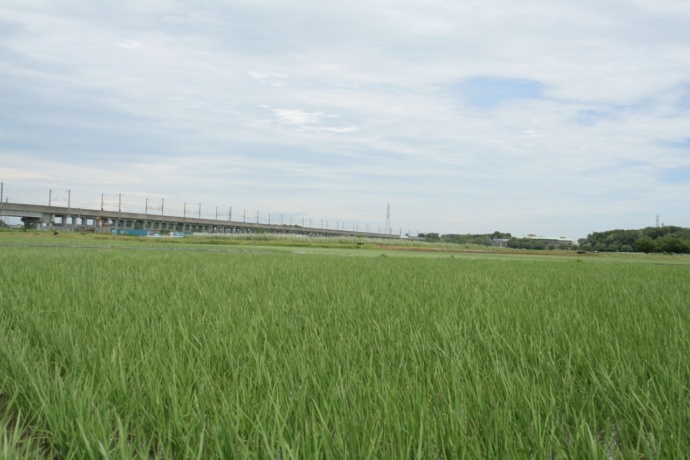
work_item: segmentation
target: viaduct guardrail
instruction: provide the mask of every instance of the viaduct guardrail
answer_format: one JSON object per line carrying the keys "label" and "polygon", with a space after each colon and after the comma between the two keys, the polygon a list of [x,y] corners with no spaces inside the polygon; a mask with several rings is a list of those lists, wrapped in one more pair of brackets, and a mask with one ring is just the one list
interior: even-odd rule
{"label": "viaduct guardrail", "polygon": [[296,234],[312,236],[350,236],[398,239],[401,235],[307,227],[296,225],[268,224],[230,221],[211,219],[147,214],[115,211],[40,205],[8,202],[0,202],[0,216],[19,217],[28,229],[55,229],[107,231],[126,229],[152,231],[161,233],[174,232],[223,233],[254,233],[258,232]]}

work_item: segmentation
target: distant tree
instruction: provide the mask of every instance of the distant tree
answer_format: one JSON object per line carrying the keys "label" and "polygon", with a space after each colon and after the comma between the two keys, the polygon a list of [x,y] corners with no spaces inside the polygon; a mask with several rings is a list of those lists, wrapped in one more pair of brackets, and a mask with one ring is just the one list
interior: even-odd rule
{"label": "distant tree", "polygon": [[522,249],[542,250],[546,248],[547,244],[543,241],[526,238],[517,238],[513,237],[507,242],[507,246],[511,248]]}
{"label": "distant tree", "polygon": [[546,249],[547,242],[536,240],[531,240],[533,241],[532,248],[530,249],[534,249],[541,250]]}
{"label": "distant tree", "polygon": [[486,236],[480,236],[482,237],[477,237],[472,239],[470,243],[475,244],[487,246],[491,246],[492,244],[492,240],[490,237]]}
{"label": "distant tree", "polygon": [[657,246],[659,251],[670,253],[690,253],[690,245],[682,240],[680,239],[667,237],[663,237],[657,240]]}
{"label": "distant tree", "polygon": [[445,234],[440,237],[441,241],[449,243],[458,244],[468,244],[483,245],[488,246],[492,245],[492,240],[494,235],[501,232],[494,232],[494,234]]}
{"label": "distant tree", "polygon": [[440,237],[438,233],[426,233],[424,237],[427,242],[438,242],[440,241]]}
{"label": "distant tree", "polygon": [[656,251],[657,246],[654,240],[649,236],[643,236],[635,241],[633,245],[634,250],[640,252],[648,253]]}
{"label": "distant tree", "polygon": [[663,227],[648,227],[644,229],[643,228],[642,232],[644,236],[647,236],[651,238],[651,239],[655,239],[660,238],[666,234],[666,232]]}

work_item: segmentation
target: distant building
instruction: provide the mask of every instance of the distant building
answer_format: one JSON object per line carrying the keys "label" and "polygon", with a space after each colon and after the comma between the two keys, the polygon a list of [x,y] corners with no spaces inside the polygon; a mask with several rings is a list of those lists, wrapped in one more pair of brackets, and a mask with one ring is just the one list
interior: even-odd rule
{"label": "distant building", "polygon": [[493,246],[507,247],[507,246],[509,239],[501,238],[494,238],[496,239],[492,239],[492,242]]}

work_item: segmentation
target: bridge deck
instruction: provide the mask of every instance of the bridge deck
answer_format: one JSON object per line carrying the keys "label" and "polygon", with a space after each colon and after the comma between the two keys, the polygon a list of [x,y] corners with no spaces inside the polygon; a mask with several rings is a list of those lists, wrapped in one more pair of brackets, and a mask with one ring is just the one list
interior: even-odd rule
{"label": "bridge deck", "polygon": [[373,238],[400,238],[400,235],[342,230],[327,229],[294,225],[267,224],[164,215],[159,215],[65,207],[3,202],[0,206],[0,216],[19,217],[30,228],[81,228],[122,229],[137,229],[153,231],[193,231],[211,233],[252,233],[262,231],[270,233],[287,233],[326,236],[355,236]]}

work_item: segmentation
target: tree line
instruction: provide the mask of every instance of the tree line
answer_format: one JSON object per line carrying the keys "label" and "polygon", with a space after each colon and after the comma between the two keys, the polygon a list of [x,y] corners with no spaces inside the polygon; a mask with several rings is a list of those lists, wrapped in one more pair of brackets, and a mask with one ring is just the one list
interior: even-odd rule
{"label": "tree line", "polygon": [[534,249],[538,250],[549,249],[557,249],[568,250],[573,248],[572,243],[560,242],[550,242],[536,239],[512,237],[511,233],[496,231],[490,234],[451,234],[425,233],[420,233],[418,237],[423,238],[428,242],[441,242],[459,244],[468,244],[489,246],[493,245],[493,240],[498,239],[508,240],[506,244],[508,247],[518,249]]}
{"label": "tree line", "polygon": [[582,250],[591,251],[609,252],[680,253],[686,254],[690,253],[690,228],[674,226],[665,226],[661,227],[648,227],[637,230],[623,230],[619,229],[601,232],[595,232],[582,239],[578,240],[579,246]]}
{"label": "tree line", "polygon": [[508,248],[542,250],[546,249],[551,250],[557,249],[564,250],[568,250],[573,249],[573,244],[570,242],[563,242],[547,241],[530,238],[511,238],[507,243]]}
{"label": "tree line", "polygon": [[529,238],[517,238],[508,233],[496,231],[490,234],[453,234],[421,233],[417,236],[428,242],[442,242],[460,244],[468,244],[489,246],[493,244],[493,239],[507,239],[507,247],[518,249],[550,250],[555,249],[568,250],[577,249],[585,251],[614,252],[674,253],[681,254],[690,254],[690,228],[674,226],[664,226],[660,227],[650,227],[634,230],[624,230],[620,229],[591,233],[585,238],[579,239],[577,245],[564,242],[551,242]]}
{"label": "tree line", "polygon": [[458,244],[469,244],[491,246],[493,243],[493,239],[510,239],[512,234],[496,231],[490,234],[445,234],[441,235],[437,233],[422,233],[418,234],[418,238],[423,238],[428,242],[442,242]]}

